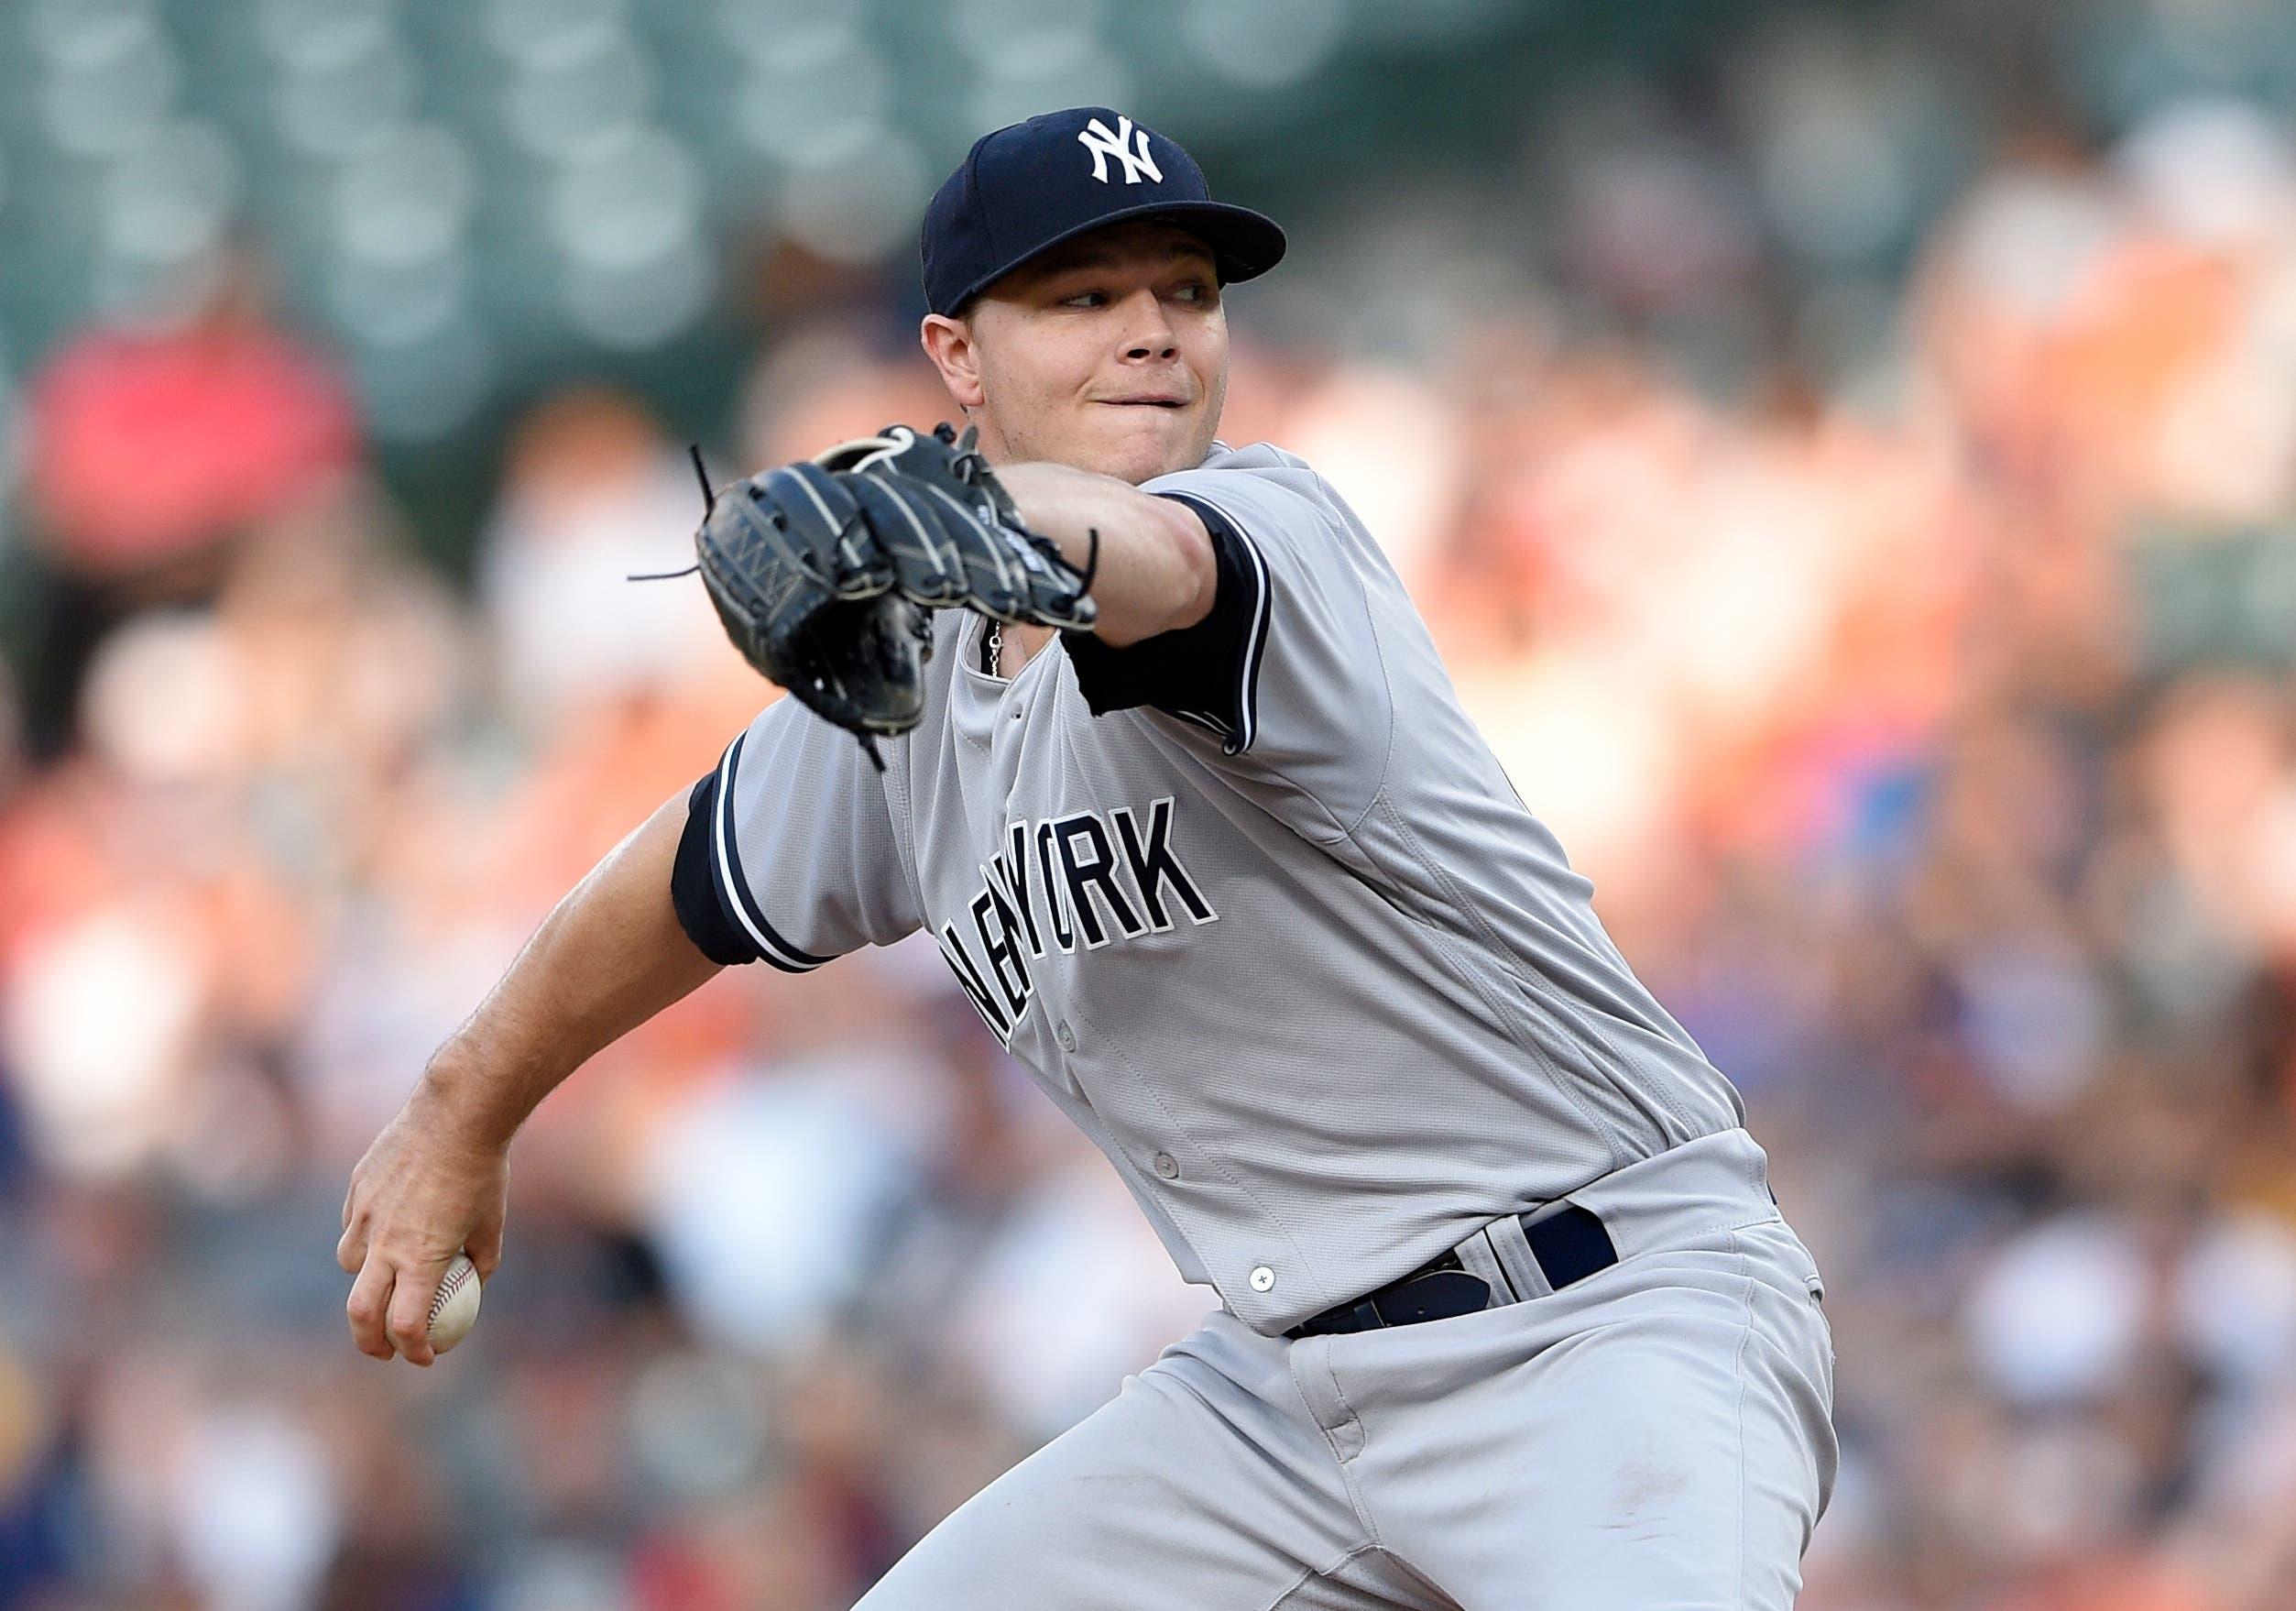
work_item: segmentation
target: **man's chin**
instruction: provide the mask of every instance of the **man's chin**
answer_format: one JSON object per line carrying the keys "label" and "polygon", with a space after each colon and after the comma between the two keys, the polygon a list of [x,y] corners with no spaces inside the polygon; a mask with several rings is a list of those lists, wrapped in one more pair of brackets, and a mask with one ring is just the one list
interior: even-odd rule
{"label": "man's chin", "polygon": [[1208,449],[1191,422],[1184,428],[1178,420],[1169,421],[1124,422],[1122,430],[1100,433],[1089,447],[1096,462],[1083,466],[1134,485],[1179,470],[1192,468],[1202,462]]}

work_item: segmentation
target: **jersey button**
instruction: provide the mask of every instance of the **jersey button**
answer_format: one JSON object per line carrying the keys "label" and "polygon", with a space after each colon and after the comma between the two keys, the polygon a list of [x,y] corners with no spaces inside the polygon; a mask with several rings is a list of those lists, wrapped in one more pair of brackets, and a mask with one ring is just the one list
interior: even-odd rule
{"label": "jersey button", "polygon": [[1153,1166],[1156,1174],[1161,1178],[1167,1180],[1177,1178],[1182,1171],[1176,1159],[1167,1153],[1159,1152],[1153,1156]]}
{"label": "jersey button", "polygon": [[1249,1283],[1252,1290],[1263,1293],[1271,1290],[1275,1283],[1275,1274],[1270,1266],[1261,1266],[1253,1268],[1249,1275]]}
{"label": "jersey button", "polygon": [[1065,1019],[1056,1024],[1056,1038],[1063,1050],[1073,1053],[1077,1047],[1077,1038],[1071,1026]]}

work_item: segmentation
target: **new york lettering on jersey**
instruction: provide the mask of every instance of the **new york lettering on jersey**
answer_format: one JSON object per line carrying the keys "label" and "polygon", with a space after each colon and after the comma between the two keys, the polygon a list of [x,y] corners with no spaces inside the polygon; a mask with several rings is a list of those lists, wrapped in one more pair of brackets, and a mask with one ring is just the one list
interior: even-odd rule
{"label": "new york lettering on jersey", "polygon": [[1144,829],[1134,809],[1117,806],[1104,815],[1088,809],[1048,821],[1010,823],[1006,846],[981,870],[981,889],[966,904],[970,936],[946,921],[936,932],[942,953],[990,1031],[1007,1047],[1035,994],[1028,959],[1043,959],[1049,947],[1064,953],[1173,930],[1177,914],[1200,926],[1218,917],[1172,845],[1175,800],[1168,795],[1151,804]]}

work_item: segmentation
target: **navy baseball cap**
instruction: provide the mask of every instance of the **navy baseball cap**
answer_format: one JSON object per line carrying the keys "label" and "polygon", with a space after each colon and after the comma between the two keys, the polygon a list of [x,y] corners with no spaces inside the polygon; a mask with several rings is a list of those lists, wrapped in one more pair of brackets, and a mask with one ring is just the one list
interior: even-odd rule
{"label": "navy baseball cap", "polygon": [[1200,236],[1211,249],[1222,284],[1264,274],[1283,258],[1286,243],[1282,228],[1258,212],[1213,201],[1200,169],[1179,145],[1105,107],[1079,107],[1043,115],[983,136],[927,205],[922,241],[924,284],[930,311],[947,315],[1001,277],[1053,246],[1105,225],[1137,218],[1169,219]]}

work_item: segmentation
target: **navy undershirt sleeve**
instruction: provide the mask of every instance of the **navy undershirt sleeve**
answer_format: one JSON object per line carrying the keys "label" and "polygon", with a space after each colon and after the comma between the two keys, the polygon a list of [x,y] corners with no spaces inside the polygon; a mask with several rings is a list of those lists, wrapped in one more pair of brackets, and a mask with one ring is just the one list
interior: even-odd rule
{"label": "navy undershirt sleeve", "polygon": [[1149,707],[1230,735],[1242,731],[1248,689],[1247,661],[1263,618],[1261,569],[1252,563],[1245,540],[1213,508],[1184,493],[1162,493],[1193,510],[1204,521],[1212,541],[1218,570],[1214,604],[1203,620],[1119,649],[1086,630],[1064,633],[1065,643],[1088,707],[1096,717],[1124,709]]}
{"label": "navy undershirt sleeve", "polygon": [[761,955],[727,906],[721,884],[712,863],[709,829],[718,788],[718,773],[714,770],[700,780],[690,794],[688,816],[676,852],[671,882],[672,902],[681,926],[704,955],[721,965],[731,966],[757,961]]}

